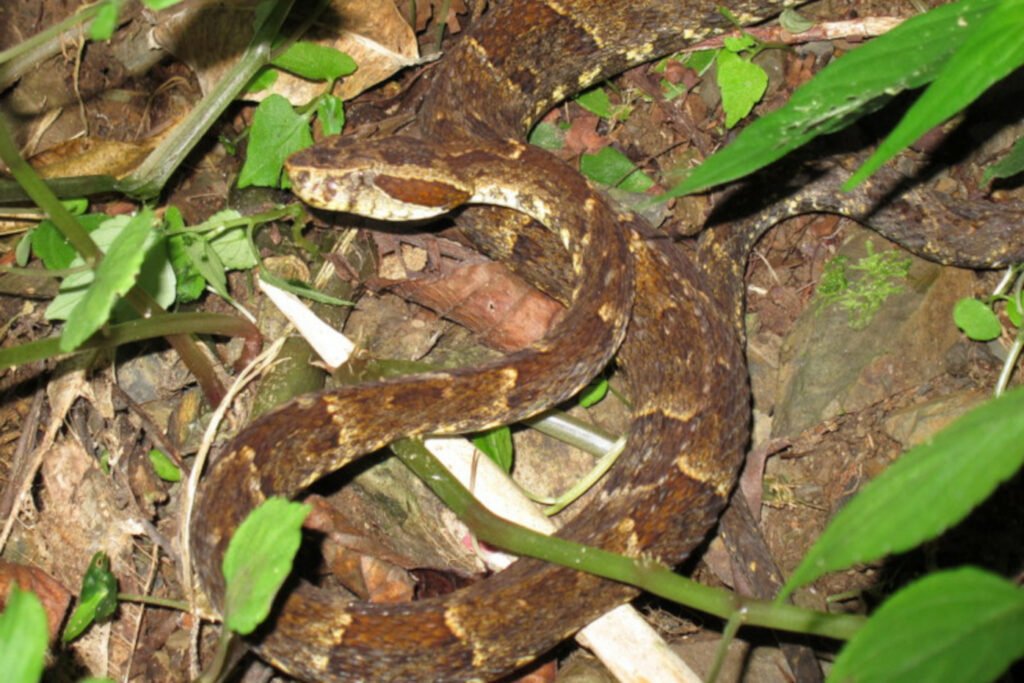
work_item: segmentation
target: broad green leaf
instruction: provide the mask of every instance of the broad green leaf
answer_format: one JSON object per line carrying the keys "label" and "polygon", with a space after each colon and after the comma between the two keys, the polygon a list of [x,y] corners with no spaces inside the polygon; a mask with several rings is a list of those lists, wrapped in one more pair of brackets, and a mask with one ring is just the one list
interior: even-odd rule
{"label": "broad green leaf", "polygon": [[587,177],[602,184],[632,192],[641,193],[653,186],[653,181],[644,173],[636,168],[633,163],[622,153],[611,147],[604,147],[596,154],[592,155],[586,154],[582,155],[580,161],[580,170]]}
{"label": "broad green leaf", "polygon": [[323,80],[332,81],[338,78],[353,73],[357,67],[355,61],[348,55],[334,48],[303,41],[296,41],[270,63],[275,66],[310,80]]}
{"label": "broad green leaf", "polygon": [[1008,178],[1024,172],[1024,138],[1018,138],[1010,152],[1000,161],[986,168],[983,177],[983,182],[987,183],[991,180],[997,178]]}
{"label": "broad green leaf", "polygon": [[70,351],[76,348],[108,321],[112,309],[118,298],[128,292],[135,283],[147,252],[147,241],[151,240],[154,216],[152,210],[146,209],[130,219],[96,269],[91,284],[69,315],[61,336],[60,347],[62,351]]}
{"label": "broad green leaf", "polygon": [[312,507],[275,497],[267,500],[253,511],[237,529],[230,542],[222,564],[222,570],[226,580],[226,589],[224,611],[225,623],[232,630],[243,635],[251,633],[268,615],[275,596],[291,569],[293,560],[301,541],[301,526]]}
{"label": "broad green leaf", "polygon": [[[152,234],[147,240],[143,248],[145,253],[143,265],[140,269],[138,284],[163,306],[168,306],[174,301],[175,289],[174,273],[168,261],[165,243]],[[71,316],[93,281],[94,273],[86,268],[62,280],[59,294],[50,304],[45,313],[48,320],[65,320]],[[127,216],[117,216],[106,220],[90,235],[101,250],[109,251],[131,219]],[[115,317],[130,319],[138,316],[120,302],[115,308]],[[84,266],[82,259],[78,256],[69,264],[72,269]]]}
{"label": "broad green leaf", "polygon": [[844,189],[850,189],[862,181],[905,147],[909,146],[930,129],[949,118],[972,102],[993,84],[1024,63],[1024,0],[1001,0],[987,14],[962,27],[969,34],[963,44],[944,64],[935,80],[906,113],[897,125],[870,157],[844,184]]}
{"label": "broad green leaf", "polygon": [[745,128],[733,143],[706,160],[688,179],[659,198],[664,199],[680,196],[739,178],[776,160],[819,135],[837,131],[860,117],[876,110],[901,91],[919,87],[931,81],[949,58],[965,41],[970,32],[966,27],[971,26],[995,6],[998,0],[962,0],[909,19],[898,27],[834,61],[814,78],[796,91],[785,106],[755,121]]}
{"label": "broad green leaf", "polygon": [[22,590],[15,584],[11,588],[4,611],[0,616],[0,669],[3,673],[4,679],[16,683],[34,683],[42,678],[48,639],[47,617],[44,608],[36,595],[30,591]]}
{"label": "broad green leaf", "polygon": [[584,109],[602,118],[612,118],[613,114],[613,106],[608,95],[606,90],[602,87],[596,87],[579,94],[574,100],[581,105]]}
{"label": "broad green leaf", "polygon": [[828,572],[904,551],[936,536],[962,519],[1000,484],[1020,468],[1024,460],[1024,387],[1018,387],[966,414],[928,441],[906,453],[872,481],[837,514],[791,576],[779,595],[781,601],[797,587],[808,583]]}
{"label": "broad green leaf", "polygon": [[62,637],[65,642],[69,642],[78,636],[92,623],[106,618],[111,615],[117,606],[117,579],[110,571],[109,559],[104,552],[97,552],[93,557],[83,579],[78,605],[68,622]]}
{"label": "broad green leaf", "polygon": [[508,426],[499,426],[473,436],[472,441],[474,446],[496,463],[506,473],[511,471],[513,459],[513,444],[510,430]]}
{"label": "broad green leaf", "polygon": [[275,187],[280,183],[287,189],[288,185],[287,177],[282,178],[283,163],[289,155],[312,144],[312,139],[306,118],[295,113],[286,99],[276,93],[262,101],[255,112],[249,138],[247,157],[239,176],[238,187],[243,188],[252,185]]}
{"label": "broad green leaf", "polygon": [[717,61],[718,65],[717,80],[722,96],[722,107],[726,114],[726,128],[732,128],[740,120],[748,115],[754,106],[762,97],[767,87],[768,79],[767,75],[761,67],[728,50],[721,50],[718,55]]}
{"label": "broad green leaf", "polygon": [[534,127],[529,136],[529,142],[534,145],[548,150],[561,149],[565,143],[565,131],[561,128],[553,123],[547,122],[540,122]]}
{"label": "broad green leaf", "polygon": [[176,482],[180,481],[182,476],[181,471],[166,454],[157,449],[151,449],[147,455],[157,475],[162,479],[169,482]]}
{"label": "broad green leaf", "polygon": [[1024,590],[1003,578],[975,568],[963,568],[929,575],[890,597],[841,651],[828,677],[829,682],[859,681],[874,682],[926,681],[933,683],[994,680],[1016,660],[1024,655]]}
{"label": "broad green leaf", "polygon": [[[76,251],[67,241],[51,220],[47,219],[40,222],[38,226],[29,234],[33,251],[43,262],[46,268],[53,270],[61,270],[69,268],[76,256]],[[112,217],[105,214],[87,214],[77,217],[80,226],[86,231],[91,234]]]}
{"label": "broad green leaf", "polygon": [[959,299],[953,310],[953,318],[956,325],[971,339],[977,341],[988,341],[996,338],[1002,333],[1002,327],[996,315],[989,306],[976,299],[970,298]]}

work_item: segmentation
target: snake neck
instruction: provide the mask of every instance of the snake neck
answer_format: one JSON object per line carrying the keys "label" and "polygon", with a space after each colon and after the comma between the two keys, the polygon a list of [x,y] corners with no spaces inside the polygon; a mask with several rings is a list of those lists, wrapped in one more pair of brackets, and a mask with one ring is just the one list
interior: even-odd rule
{"label": "snake neck", "polygon": [[[567,3],[560,0],[519,0],[494,5],[453,48],[436,71],[431,88],[422,105],[419,120],[424,134],[444,139],[487,138],[523,138],[534,123],[557,103],[615,73],[662,56],[706,37],[735,28],[720,12],[721,0],[688,0],[679,3],[662,0],[586,0]],[[754,23],[775,14],[792,0],[736,0],[725,3],[742,24]],[[544,64],[521,56],[559,54]]]}

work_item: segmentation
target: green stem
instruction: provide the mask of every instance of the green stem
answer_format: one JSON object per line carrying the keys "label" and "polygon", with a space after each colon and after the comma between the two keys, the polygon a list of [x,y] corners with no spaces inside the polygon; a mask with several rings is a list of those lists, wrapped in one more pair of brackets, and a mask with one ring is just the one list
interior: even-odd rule
{"label": "green stem", "polygon": [[[187,334],[202,334],[250,337],[257,333],[252,324],[235,316],[221,314],[187,313],[144,318],[125,323],[110,326],[101,330],[78,348],[76,352],[99,348],[109,348],[138,341],[165,336],[181,337]],[[36,361],[65,354],[59,348],[59,337],[53,337],[17,346],[0,349],[0,369]]]}
{"label": "green stem", "polygon": [[118,600],[145,604],[159,607],[163,607],[176,610],[183,612],[189,611],[190,607],[186,601],[167,599],[144,595],[125,593],[117,593]]}
{"label": "green stem", "polygon": [[723,589],[708,587],[681,576],[651,560],[631,558],[557,537],[540,534],[503,519],[491,513],[482,505],[430,455],[418,440],[404,439],[392,445],[392,449],[455,513],[480,539],[514,553],[534,557],[625,583],[723,619],[737,613],[744,624],[799,632],[839,639],[849,639],[865,621],[862,616],[834,615],[740,596]]}
{"label": "green stem", "polygon": [[250,44],[242,55],[224,75],[215,88],[189,113],[188,117],[165,138],[133,172],[117,183],[117,189],[135,198],[147,198],[156,196],[176,169],[221,114],[250,81],[257,71],[269,63],[272,44],[292,6],[294,0],[279,0],[257,29]]}

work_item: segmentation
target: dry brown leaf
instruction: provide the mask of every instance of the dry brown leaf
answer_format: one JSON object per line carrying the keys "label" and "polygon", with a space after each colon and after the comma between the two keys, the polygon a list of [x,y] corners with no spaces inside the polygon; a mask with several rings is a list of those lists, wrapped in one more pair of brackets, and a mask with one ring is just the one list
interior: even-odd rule
{"label": "dry brown leaf", "polygon": [[39,599],[46,611],[49,634],[51,641],[57,634],[70,601],[71,594],[61,583],[38,568],[0,560],[0,595],[2,599],[0,608],[5,605],[13,584],[17,584],[20,589],[32,591]]}
{"label": "dry brown leaf", "polygon": [[[418,50],[414,33],[392,3],[381,3],[377,0],[334,0],[323,15],[340,25],[317,26],[331,35],[328,39],[314,41],[349,54],[358,63],[358,70],[335,86],[334,94],[344,99],[349,99],[386,79],[400,69],[416,63]],[[211,90],[244,50],[251,37],[251,12],[243,7],[205,6],[189,8],[157,26],[153,33],[154,41],[190,66],[195,71],[204,94]],[[272,93],[284,96],[294,105],[304,105],[323,90],[324,83],[310,81],[282,72],[272,88],[244,97],[257,102]]]}

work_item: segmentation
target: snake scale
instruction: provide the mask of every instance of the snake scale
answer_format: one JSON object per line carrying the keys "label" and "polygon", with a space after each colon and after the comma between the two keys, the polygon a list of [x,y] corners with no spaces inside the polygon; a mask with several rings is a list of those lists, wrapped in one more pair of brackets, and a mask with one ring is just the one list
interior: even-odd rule
{"label": "snake scale", "polygon": [[[295,496],[319,477],[397,438],[424,433],[460,433],[525,418],[574,394],[616,354],[630,384],[634,413],[626,448],[590,505],[559,533],[571,539],[633,556],[645,552],[669,564],[680,562],[704,537],[728,499],[748,435],[749,399],[738,325],[740,277],[747,249],[762,229],[714,233],[704,241],[702,269],[661,243],[640,238],[651,231],[613,208],[562,162],[520,142],[534,121],[559,100],[604,77],[729,27],[717,8],[722,3],[745,23],[776,13],[782,2],[767,0],[516,0],[493,5],[436,69],[418,119],[418,139],[399,138],[363,144],[332,138],[292,157],[287,167],[297,195],[314,206],[360,212],[374,211],[382,201],[402,201],[409,218],[438,213],[461,204],[479,202],[514,208],[541,222],[569,256],[568,310],[543,340],[489,365],[406,377],[301,397],[256,420],[232,441],[207,474],[196,502],[191,537],[200,581],[216,606],[224,599],[220,564],[230,535],[251,509],[271,495]],[[604,612],[636,594],[630,587],[527,558],[484,580],[446,596],[400,605],[353,603],[307,583],[292,587],[255,645],[260,655],[297,677],[312,680],[490,680],[520,667]],[[486,230],[489,222],[505,219],[490,208],[469,207],[458,218],[471,237],[501,253],[503,243]],[[897,227],[912,203],[874,213],[871,220]],[[835,208],[793,197],[781,205],[780,214]],[[869,193],[852,204],[854,213],[867,213]]]}

